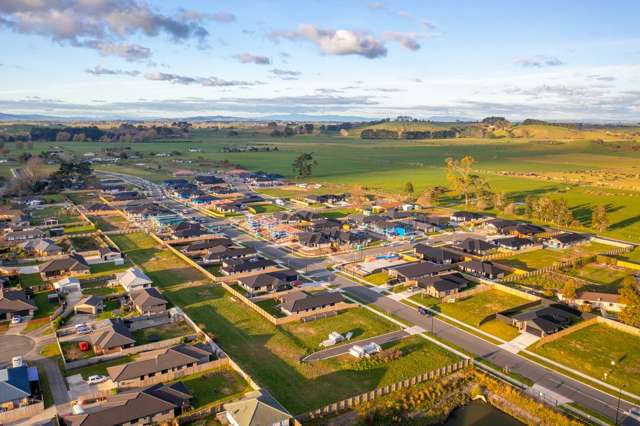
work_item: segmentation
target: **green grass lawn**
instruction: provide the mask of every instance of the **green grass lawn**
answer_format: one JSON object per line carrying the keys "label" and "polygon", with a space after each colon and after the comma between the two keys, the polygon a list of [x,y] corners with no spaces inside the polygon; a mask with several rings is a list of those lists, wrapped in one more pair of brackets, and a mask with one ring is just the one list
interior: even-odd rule
{"label": "green grass lawn", "polygon": [[409,297],[409,299],[421,304],[422,305],[429,307],[439,304],[441,302],[440,299],[435,298],[430,296],[425,293],[419,293]]}
{"label": "green grass lawn", "polygon": [[589,244],[578,246],[572,248],[560,250],[548,249],[547,248],[519,254],[506,258],[497,260],[497,262],[528,271],[530,271],[553,265],[553,264],[573,259],[586,257],[611,250],[614,247],[599,243],[589,243]]}
{"label": "green grass lawn", "polygon": [[106,275],[111,275],[116,273],[125,271],[132,267],[131,261],[127,260],[121,265],[116,265],[115,263],[111,262],[102,263],[98,264],[90,265],[90,272],[92,277],[96,277]]}
{"label": "green grass lawn", "polygon": [[[93,349],[92,345],[90,345],[90,349],[86,351],[81,351],[79,348],[79,341],[67,341],[65,342],[61,342],[60,344],[64,358],[67,362],[72,361],[91,358],[96,355]],[[88,337],[85,341],[89,341]]]}
{"label": "green grass lawn", "polygon": [[46,291],[48,292],[41,292],[33,294],[33,301],[39,309],[34,313],[34,319],[44,318],[48,318],[59,306],[58,302],[53,303],[49,303],[47,297],[48,295],[54,292]]}
{"label": "green grass lawn", "polygon": [[82,220],[78,213],[73,210],[68,210],[63,207],[47,207],[39,209],[34,209],[30,210],[32,218],[31,223],[34,225],[42,225],[46,219],[53,218],[58,219],[58,224],[62,225],[68,223],[77,222]]}
{"label": "green grass lawn", "polygon": [[319,345],[322,341],[327,339],[329,334],[334,331],[344,335],[348,332],[353,332],[352,340],[359,340],[394,331],[399,329],[399,327],[375,314],[365,308],[358,307],[344,311],[337,316],[307,323],[298,322],[286,324],[282,326],[283,330],[290,334],[292,340],[296,340],[300,345],[310,352],[314,352],[321,349]]}
{"label": "green grass lawn", "polygon": [[85,380],[92,375],[101,375],[108,376],[107,372],[107,368],[113,366],[119,365],[131,362],[136,359],[134,356],[128,355],[123,357],[112,360],[113,361],[102,362],[88,366],[75,369],[67,370],[64,372],[65,376],[71,376],[76,374],[80,374]]}
{"label": "green grass lawn", "polygon": [[[576,369],[597,379],[602,380],[605,373],[609,373],[607,382],[616,386],[625,386],[625,390],[640,395],[640,337],[609,327],[603,324],[594,324],[532,350],[534,352],[567,366]],[[616,361],[616,367],[612,370],[611,361]]]}
{"label": "green grass lawn", "polygon": [[38,273],[35,273],[31,274],[20,274],[19,277],[20,282],[22,287],[24,288],[29,287],[36,285],[40,285],[44,284],[44,282],[41,277],[42,276]]}
{"label": "green grass lawn", "polygon": [[478,327],[481,330],[498,337],[506,341],[510,341],[516,337],[520,334],[516,327],[508,325],[501,321],[495,319],[485,323]]}
{"label": "green grass lawn", "polygon": [[356,212],[358,210],[351,208],[342,208],[344,209],[339,209],[328,211],[319,212],[318,215],[321,217],[323,217],[331,219],[337,219],[345,217],[352,214]]}
{"label": "green grass lawn", "polygon": [[389,279],[389,275],[387,271],[382,271],[377,273],[376,273],[365,276],[363,279],[367,282],[371,284],[379,286],[387,283]]}
{"label": "green grass lawn", "polygon": [[[226,352],[262,386],[266,387],[276,398],[294,413],[300,413],[352,395],[409,377],[455,360],[453,355],[421,339],[414,341],[407,339],[401,343],[406,351],[405,356],[382,367],[365,371],[354,371],[345,367],[344,360],[334,359],[311,364],[302,364],[298,361],[307,351],[305,344],[294,338],[282,328],[276,327],[240,302],[236,301],[220,287],[201,285],[184,285],[162,286],[165,293],[173,303],[184,308],[191,318],[213,336]],[[312,327],[322,327],[323,319],[308,325]],[[315,339],[321,338],[320,332]]]}
{"label": "green grass lawn", "polygon": [[489,315],[522,305],[529,302],[528,300],[496,289],[492,289],[452,303],[443,303],[436,306],[436,309],[443,313],[473,326],[478,327],[480,321]]}
{"label": "green grass lawn", "polygon": [[200,409],[215,403],[220,403],[240,396],[251,389],[239,373],[231,369],[224,369],[220,370],[207,372],[178,379],[186,385],[193,397],[193,408]]}
{"label": "green grass lawn", "polygon": [[195,333],[193,329],[184,321],[179,321],[181,322],[169,323],[158,326],[150,327],[135,331],[132,333],[137,345],[141,345],[149,343],[149,336],[157,336],[161,340],[171,339],[177,337],[190,335]]}
{"label": "green grass lawn", "polygon": [[74,234],[85,233],[95,231],[96,227],[92,224],[85,224],[83,225],[74,226],[66,227],[64,229],[64,233],[67,234]]}
{"label": "green grass lawn", "polygon": [[[276,318],[287,316],[279,309],[280,302],[276,299],[267,299],[255,303]],[[234,288],[239,287],[235,286]]]}
{"label": "green grass lawn", "polygon": [[121,225],[125,225],[126,219],[119,215],[114,215],[110,216],[89,216],[89,219],[95,224],[97,228],[103,231],[111,231],[116,230],[121,228],[120,224]]}
{"label": "green grass lawn", "polygon": [[273,204],[265,204],[261,205],[255,205],[250,207],[250,212],[252,209],[255,214],[273,213],[285,210],[284,208]]}
{"label": "green grass lawn", "polygon": [[593,262],[588,264],[571,269],[566,272],[569,275],[577,277],[595,284],[593,289],[606,292],[617,293],[618,288],[622,283],[625,277],[632,275],[631,271],[619,268],[615,268],[605,265]]}
{"label": "green grass lawn", "polygon": [[81,251],[98,250],[101,246],[97,240],[97,239],[92,236],[81,236],[79,237],[71,237],[70,239],[73,246],[76,251]]}

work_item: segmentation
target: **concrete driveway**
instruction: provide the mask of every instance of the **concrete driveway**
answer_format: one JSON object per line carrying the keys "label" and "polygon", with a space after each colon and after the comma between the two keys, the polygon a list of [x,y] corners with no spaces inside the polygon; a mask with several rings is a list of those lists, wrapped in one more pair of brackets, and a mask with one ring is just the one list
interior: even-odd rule
{"label": "concrete driveway", "polygon": [[2,335],[0,338],[0,364],[3,366],[7,366],[11,364],[11,359],[15,356],[24,356],[30,352],[35,346],[35,342],[31,337],[20,335]]}
{"label": "concrete driveway", "polygon": [[530,333],[525,332],[521,334],[512,340],[501,345],[499,347],[512,353],[517,353],[525,349],[540,339],[541,338]]}

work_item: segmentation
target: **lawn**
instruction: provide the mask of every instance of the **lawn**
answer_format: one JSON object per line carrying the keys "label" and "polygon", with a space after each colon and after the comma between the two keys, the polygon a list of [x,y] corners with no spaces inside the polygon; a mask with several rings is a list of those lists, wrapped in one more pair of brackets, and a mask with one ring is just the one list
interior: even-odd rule
{"label": "lawn", "polygon": [[41,225],[46,219],[53,218],[57,219],[59,224],[63,224],[82,221],[82,220],[75,210],[68,210],[63,207],[46,207],[39,209],[33,209],[29,211],[32,217],[31,221],[32,225]]}
{"label": "lawn", "polygon": [[130,355],[125,356],[109,361],[90,365],[88,366],[75,369],[67,370],[63,373],[67,376],[71,376],[76,374],[80,374],[85,380],[92,375],[103,375],[107,376],[107,368],[110,367],[127,363],[134,361],[136,358]]}
{"label": "lawn", "polygon": [[389,275],[387,271],[382,271],[380,272],[368,275],[363,278],[365,281],[371,284],[379,286],[382,285],[386,284],[389,280]]}
{"label": "lawn", "polygon": [[622,283],[624,278],[631,275],[630,271],[620,268],[616,268],[593,262],[588,264],[571,269],[566,272],[569,275],[577,277],[595,284],[598,291],[617,293],[618,288]]}
{"label": "lawn", "polygon": [[340,209],[328,211],[319,212],[318,216],[332,219],[337,219],[345,217],[350,215],[356,212],[358,210],[351,208],[343,208],[345,209]]}
{"label": "lawn", "polygon": [[158,326],[150,327],[135,331],[132,333],[137,345],[141,345],[151,343],[148,338],[151,336],[157,336],[159,340],[165,340],[177,337],[191,335],[195,333],[193,329],[184,321],[172,322]]}
{"label": "lawn", "polygon": [[[280,303],[277,299],[267,299],[255,303],[273,316],[277,318],[283,317],[286,315],[279,309]],[[234,288],[235,289],[240,286],[235,285]]]}
{"label": "lawn", "polygon": [[497,262],[528,271],[536,270],[557,263],[574,259],[586,257],[611,250],[614,247],[599,243],[589,243],[589,244],[561,250],[547,249],[547,248],[519,254],[506,258],[498,260]]}
{"label": "lawn", "polygon": [[[79,341],[67,341],[60,344],[64,358],[67,362],[72,361],[90,358],[96,355],[91,344],[90,350],[84,351],[79,350]],[[89,341],[89,338],[86,339]]]}
{"label": "lawn", "polygon": [[101,246],[97,240],[97,239],[91,236],[81,236],[79,237],[71,237],[70,239],[73,246],[76,251],[83,251],[98,250]]}
{"label": "lawn", "polygon": [[33,300],[38,308],[38,309],[34,314],[34,319],[44,318],[48,318],[59,307],[59,303],[50,303],[47,298],[48,294],[52,294],[55,292],[41,292],[33,294]]}
{"label": "lawn", "polygon": [[[605,373],[609,373],[607,382],[616,386],[625,386],[625,390],[640,395],[640,337],[615,329],[604,324],[595,324],[576,331],[557,340],[552,341],[532,351],[567,366],[576,369],[597,379],[602,380]],[[612,370],[611,361],[616,361],[616,366]]]}
{"label": "lawn", "polygon": [[67,234],[77,234],[91,232],[95,231],[96,227],[92,224],[86,224],[82,225],[74,226],[64,228],[64,233]]}
{"label": "lawn", "polygon": [[273,204],[263,204],[261,205],[257,205],[251,206],[249,207],[249,211],[253,211],[254,215],[255,214],[273,213],[285,210],[284,208]]}
{"label": "lawn", "polygon": [[107,262],[98,264],[90,265],[90,272],[92,277],[96,277],[104,275],[111,275],[120,272],[125,271],[133,266],[128,260],[121,265],[117,265],[112,262]]}
{"label": "lawn", "polygon": [[[282,328],[274,326],[258,314],[234,299],[221,288],[208,285],[176,285],[162,287],[166,295],[173,303],[182,307],[192,319],[214,337],[221,347],[253,377],[259,385],[264,386],[283,404],[294,413],[301,413],[337,400],[350,396],[427,371],[455,360],[453,355],[422,339],[415,341],[407,339],[401,343],[407,355],[380,368],[364,371],[355,371],[345,367],[344,360],[334,359],[311,364],[303,364],[298,361],[314,343],[303,343]],[[323,319],[310,324],[311,327],[323,327]],[[320,339],[325,333],[317,333],[314,339]]]}
{"label": "lawn", "polygon": [[506,341],[510,341],[519,335],[519,331],[514,327],[509,325],[499,320],[495,319],[487,322],[479,326],[478,328],[490,334],[498,337]]}
{"label": "lawn", "polygon": [[494,289],[489,290],[452,303],[444,303],[437,305],[436,309],[443,313],[478,328],[480,321],[489,315],[522,305],[529,302],[527,299]]}
{"label": "lawn", "polygon": [[178,379],[186,385],[193,397],[193,408],[200,409],[211,404],[223,402],[240,396],[251,389],[239,373],[231,369],[224,369],[222,370],[207,372]]}
{"label": "lawn", "polygon": [[416,294],[409,297],[409,299],[414,301],[422,305],[429,307],[439,304],[441,301],[440,299],[429,296],[426,293],[423,292]]}
{"label": "lawn", "polygon": [[44,284],[44,282],[41,277],[42,276],[38,273],[35,273],[31,274],[20,274],[19,277],[20,282],[22,287],[24,288],[29,287],[36,285],[40,285]]}
{"label": "lawn", "polygon": [[320,343],[327,338],[330,332],[335,331],[343,335],[349,332],[353,333],[352,340],[359,340],[398,330],[398,326],[382,318],[376,314],[362,307],[345,310],[337,316],[306,323],[298,322],[282,325],[283,331],[290,334],[292,340],[296,340],[300,345],[310,352],[320,350]]}
{"label": "lawn", "polygon": [[103,231],[111,231],[123,228],[126,223],[126,219],[119,215],[114,215],[112,216],[89,216],[89,219],[95,224],[97,228]]}

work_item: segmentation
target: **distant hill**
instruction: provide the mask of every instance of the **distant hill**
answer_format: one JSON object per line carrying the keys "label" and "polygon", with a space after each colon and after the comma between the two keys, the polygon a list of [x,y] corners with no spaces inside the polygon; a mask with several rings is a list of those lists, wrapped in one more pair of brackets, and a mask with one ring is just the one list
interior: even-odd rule
{"label": "distant hill", "polygon": [[0,112],[0,121],[49,121],[53,120],[58,121],[64,120],[64,118],[43,115],[33,114],[8,114]]}

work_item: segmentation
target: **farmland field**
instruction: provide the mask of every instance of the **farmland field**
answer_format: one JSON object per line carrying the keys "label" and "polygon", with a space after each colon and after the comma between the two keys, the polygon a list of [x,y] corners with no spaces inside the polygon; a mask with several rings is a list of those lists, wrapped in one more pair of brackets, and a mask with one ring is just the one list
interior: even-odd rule
{"label": "farmland field", "polygon": [[[604,373],[608,373],[608,382],[616,386],[626,386],[625,390],[640,395],[640,337],[607,326],[603,324],[595,324],[576,331],[557,340],[547,343],[533,351],[569,367],[574,368],[595,378],[602,380]],[[612,369],[611,361],[616,361],[616,367]]]}
{"label": "farmland field", "polygon": [[[631,148],[631,140],[614,144],[592,142],[587,138],[570,140],[573,134],[552,129],[551,133],[561,138],[549,144],[546,136],[543,141],[524,138],[481,139],[465,138],[450,140],[362,140],[356,137],[342,137],[330,135],[302,135],[289,138],[273,138],[262,134],[243,132],[232,138],[220,132],[203,129],[195,130],[190,141],[158,141],[135,144],[135,149],[143,154],[143,160],[124,160],[117,165],[98,165],[97,169],[118,171],[136,175],[156,181],[164,180],[176,166],[171,159],[148,157],[150,153],[178,151],[182,153],[181,158],[193,161],[191,167],[196,170],[210,171],[215,161],[226,161],[253,170],[262,170],[292,176],[291,164],[295,156],[303,152],[313,152],[318,164],[310,180],[329,184],[332,190],[347,190],[353,185],[361,185],[372,190],[400,194],[406,181],[411,181],[419,194],[426,186],[447,185],[444,161],[448,156],[459,157],[472,154],[478,161],[476,170],[484,176],[495,191],[506,191],[511,200],[522,201],[526,195],[545,195],[565,198],[574,215],[583,226],[590,226],[591,208],[597,204],[606,204],[609,212],[610,229],[604,234],[640,242],[640,205],[637,201],[639,186],[633,170],[640,156],[640,152]],[[262,144],[277,145],[278,152],[222,152],[222,147],[231,145],[240,146]],[[75,153],[100,152],[103,144],[91,142],[76,143],[60,142],[62,148]],[[31,152],[38,153],[47,147],[47,143],[35,142]],[[185,151],[185,146],[198,148],[201,152],[193,153]],[[327,192],[326,187],[312,192]],[[608,179],[601,177],[608,173]]]}

